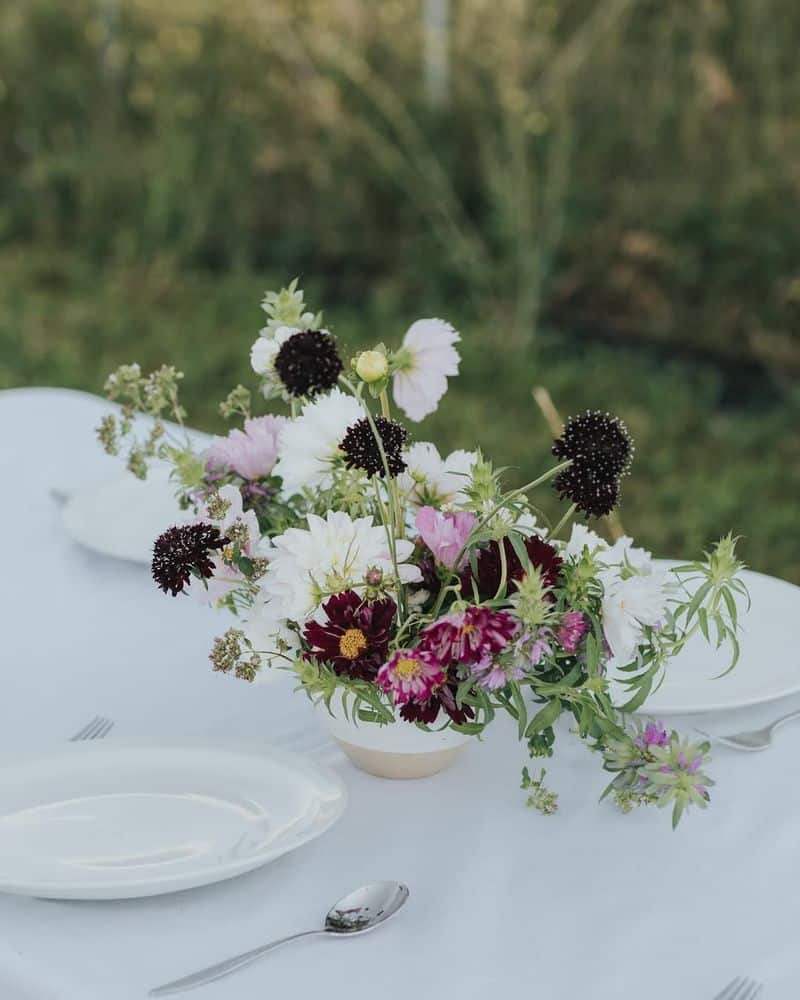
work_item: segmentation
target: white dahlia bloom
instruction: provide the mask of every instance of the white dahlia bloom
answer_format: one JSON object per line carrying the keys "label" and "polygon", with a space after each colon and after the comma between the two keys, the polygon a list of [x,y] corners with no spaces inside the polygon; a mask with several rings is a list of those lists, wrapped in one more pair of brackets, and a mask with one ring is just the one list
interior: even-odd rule
{"label": "white dahlia bloom", "polygon": [[458,352],[453,345],[460,340],[460,335],[451,325],[440,319],[421,319],[412,324],[405,335],[402,347],[398,353],[400,364],[393,377],[393,394],[396,403],[411,420],[420,421],[435,411],[440,400],[447,390],[447,377],[457,375],[460,359]]}
{"label": "white dahlia bloom", "polygon": [[335,387],[331,392],[306,404],[298,417],[287,422],[282,431],[279,442],[278,459],[273,472],[283,480],[284,492],[288,497],[306,487],[313,488],[329,486],[333,462],[340,455],[339,446],[348,428],[363,416],[362,407],[356,399]]}
{"label": "white dahlia bloom", "polygon": [[435,445],[429,442],[417,442],[402,454],[408,468],[397,478],[400,488],[411,504],[441,507],[461,503],[466,499],[463,491],[470,483],[472,469],[477,460],[477,453],[460,450],[452,452],[443,460]]}
{"label": "white dahlia bloom", "polygon": [[[293,528],[274,538],[269,567],[261,583],[262,594],[271,604],[277,618],[301,623],[313,616],[328,595],[350,589],[363,593],[368,571],[376,567],[387,577],[394,577],[394,570],[384,526],[374,524],[372,517],[353,519],[343,511],[329,511],[325,518],[311,514],[307,516],[308,530]],[[403,583],[417,582],[422,578],[418,567],[405,564],[413,552],[413,543],[399,538],[396,543],[399,575]]]}

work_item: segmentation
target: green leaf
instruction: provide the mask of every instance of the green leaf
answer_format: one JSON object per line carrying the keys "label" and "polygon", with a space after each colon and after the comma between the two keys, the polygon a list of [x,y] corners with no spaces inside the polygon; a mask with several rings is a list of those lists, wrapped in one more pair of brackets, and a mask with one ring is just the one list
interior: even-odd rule
{"label": "green leaf", "polygon": [[686,617],[687,626],[705,599],[712,586],[712,581],[707,581],[699,587],[688,606]]}
{"label": "green leaf", "polygon": [[653,674],[648,674],[644,676],[638,692],[627,702],[619,709],[624,713],[631,713],[637,710],[644,702],[651,692],[653,681]]}
{"label": "green leaf", "polygon": [[555,698],[540,710],[536,714],[528,725],[525,731],[525,737],[529,739],[533,736],[552,726],[559,717],[562,711],[562,704],[559,700]]}
{"label": "green leaf", "polygon": [[511,699],[517,712],[518,730],[518,737],[521,741],[525,733],[527,722],[527,710],[521,689],[518,684],[511,683]]}

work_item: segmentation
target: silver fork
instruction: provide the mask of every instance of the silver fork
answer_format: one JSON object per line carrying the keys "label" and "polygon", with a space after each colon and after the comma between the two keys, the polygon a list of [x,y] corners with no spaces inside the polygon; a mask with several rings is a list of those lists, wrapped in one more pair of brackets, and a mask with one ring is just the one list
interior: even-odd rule
{"label": "silver fork", "polygon": [[114,725],[114,721],[100,716],[96,716],[85,726],[73,735],[69,741],[73,742],[98,739],[102,739],[110,732]]}
{"label": "silver fork", "polygon": [[714,1000],[754,1000],[760,993],[764,985],[747,977],[736,977],[722,992],[715,996]]}
{"label": "silver fork", "polygon": [[771,746],[773,734],[777,728],[793,719],[800,717],[800,710],[796,710],[779,718],[770,724],[760,729],[723,736],[712,735],[699,730],[703,735],[712,740],[735,749],[747,751],[761,751]]}

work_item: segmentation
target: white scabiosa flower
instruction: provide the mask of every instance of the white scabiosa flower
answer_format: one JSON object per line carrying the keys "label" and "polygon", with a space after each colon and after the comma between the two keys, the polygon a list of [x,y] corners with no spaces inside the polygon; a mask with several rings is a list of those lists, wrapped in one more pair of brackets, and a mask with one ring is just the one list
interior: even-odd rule
{"label": "white scabiosa flower", "polygon": [[443,460],[435,445],[429,442],[418,442],[406,450],[403,455],[407,468],[398,479],[400,489],[412,504],[422,506],[447,507],[460,504],[466,499],[463,491],[470,482],[472,469],[477,460],[477,453],[460,450],[451,453]]}
{"label": "white scabiosa flower", "polygon": [[275,367],[275,363],[281,347],[290,337],[299,332],[297,328],[282,326],[270,332],[266,327],[261,331],[259,336],[252,346],[250,355],[252,368],[262,379],[262,391],[266,399],[283,394],[283,385]]}
{"label": "white scabiosa flower", "polygon": [[395,356],[397,366],[393,379],[393,394],[396,403],[411,420],[420,421],[435,411],[440,400],[447,390],[447,377],[458,375],[460,357],[454,345],[460,340],[460,335],[451,325],[440,319],[422,319],[413,323],[406,333],[401,348]]}
{"label": "white scabiosa flower", "polygon": [[[313,616],[328,595],[351,589],[361,594],[365,590],[368,571],[378,569],[385,580],[393,578],[394,570],[384,526],[375,525],[371,517],[353,519],[344,512],[330,510],[324,518],[311,514],[307,516],[308,530],[292,528],[273,539],[273,548],[268,569],[261,584],[262,594],[271,604],[277,618],[301,623]],[[401,580],[406,583],[417,582],[422,578],[418,567],[405,564],[413,552],[413,543],[399,538],[396,543],[398,567]]]}
{"label": "white scabiosa flower", "polygon": [[361,406],[356,399],[335,388],[328,394],[306,404],[299,416],[285,425],[280,436],[278,460],[273,471],[283,479],[284,492],[288,497],[304,489],[329,486],[333,463],[340,454],[339,446],[349,427],[357,422],[364,415]]}

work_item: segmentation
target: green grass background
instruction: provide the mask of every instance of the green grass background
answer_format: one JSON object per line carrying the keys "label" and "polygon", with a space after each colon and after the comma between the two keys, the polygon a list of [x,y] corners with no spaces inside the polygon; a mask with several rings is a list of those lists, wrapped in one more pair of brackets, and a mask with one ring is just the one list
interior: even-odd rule
{"label": "green grass background", "polygon": [[262,322],[262,292],[298,275],[345,349],[398,342],[408,324],[421,315],[444,315],[463,331],[463,368],[437,414],[413,432],[446,448],[481,446],[515,483],[534,476],[547,460],[550,434],[530,395],[533,384],[545,384],[564,415],[591,406],[623,415],[638,445],[621,512],[626,530],[660,555],[689,556],[729,529],[743,536],[742,551],[752,567],[800,582],[800,264],[800,70],[793,42],[800,32],[800,8],[786,0],[662,4],[628,0],[511,3],[451,2],[450,93],[444,105],[433,104],[424,86],[420,2],[177,2],[168,8],[141,0],[32,0],[0,8],[0,387],[62,384],[99,392],[106,373],[120,362],[174,363],[185,372],[184,395],[195,425],[222,430],[215,403],[238,381],[249,383],[248,349]]}

